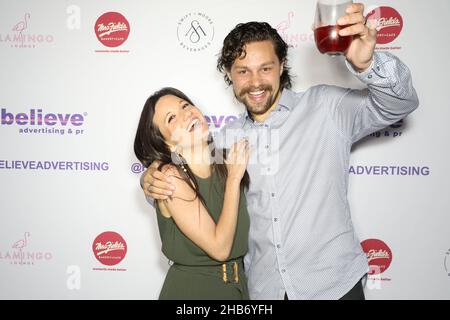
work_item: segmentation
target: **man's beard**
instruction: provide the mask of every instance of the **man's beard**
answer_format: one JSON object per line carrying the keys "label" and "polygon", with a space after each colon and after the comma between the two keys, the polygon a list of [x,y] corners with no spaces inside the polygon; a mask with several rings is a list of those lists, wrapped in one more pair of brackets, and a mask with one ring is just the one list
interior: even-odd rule
{"label": "man's beard", "polygon": [[[263,115],[272,107],[276,100],[279,93],[279,89],[275,97],[273,94],[273,89],[271,85],[267,84],[268,85],[262,85],[258,87],[247,87],[243,89],[237,95],[235,92],[235,96],[238,101],[244,104],[248,112],[252,114],[259,115]],[[259,104],[251,104],[248,100],[249,92],[254,92],[261,91],[264,90],[268,97],[265,103],[263,102]],[[247,100],[245,97],[247,94]]]}

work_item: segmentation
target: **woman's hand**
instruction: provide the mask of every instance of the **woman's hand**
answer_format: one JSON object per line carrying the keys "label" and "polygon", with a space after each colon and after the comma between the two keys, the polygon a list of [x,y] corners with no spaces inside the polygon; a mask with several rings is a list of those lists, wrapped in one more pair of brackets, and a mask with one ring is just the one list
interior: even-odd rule
{"label": "woman's hand", "polygon": [[249,159],[250,153],[249,143],[247,139],[242,139],[237,142],[232,146],[225,162],[227,167],[228,173],[228,179],[235,179],[239,181],[241,180],[246,170]]}

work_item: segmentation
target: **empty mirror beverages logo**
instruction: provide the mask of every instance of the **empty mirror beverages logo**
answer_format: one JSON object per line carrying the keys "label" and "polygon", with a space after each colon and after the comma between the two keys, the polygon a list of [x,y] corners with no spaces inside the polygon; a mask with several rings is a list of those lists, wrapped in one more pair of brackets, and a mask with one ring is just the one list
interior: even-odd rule
{"label": "empty mirror beverages logo", "polygon": [[16,113],[2,107],[0,113],[1,118],[0,123],[0,127],[4,128],[9,127],[15,127],[19,129],[19,133],[24,134],[57,134],[62,135],[66,134],[73,135],[83,135],[85,132],[84,128],[85,118],[88,113],[48,113],[41,109],[31,109],[27,112],[20,112]]}
{"label": "empty mirror beverages logo", "polygon": [[377,239],[367,239],[361,243],[363,250],[366,254],[368,260],[369,266],[369,275],[375,275],[380,274],[386,271],[389,267],[392,261],[392,251],[386,243],[381,240]]}
{"label": "empty mirror beverages logo", "polygon": [[[130,33],[130,25],[127,19],[121,14],[117,12],[107,12],[100,16],[95,23],[94,30],[98,40],[106,47],[115,48],[120,46],[127,40]],[[118,50],[96,50],[96,52],[118,52]],[[119,52],[125,52],[123,49]]]}
{"label": "empty mirror beverages logo", "polygon": [[47,262],[53,259],[53,256],[51,252],[33,249],[32,246],[30,248],[31,236],[31,232],[24,232],[23,236],[13,241],[10,247],[7,251],[0,251],[0,261],[4,261],[8,262],[12,265],[25,266],[32,266],[38,263],[43,262]]}
{"label": "empty mirror beverages logo", "polygon": [[384,45],[393,42],[400,34],[403,28],[403,19],[399,12],[391,7],[383,6],[374,9],[367,15],[367,19],[376,21],[377,29],[378,32],[377,37],[377,44]]}
{"label": "empty mirror beverages logo", "polygon": [[31,14],[27,12],[23,14],[7,33],[0,33],[0,43],[8,44],[11,48],[28,49],[33,49],[40,45],[45,44],[49,44],[54,42],[54,36],[48,33],[36,32],[32,26],[32,21]]}
{"label": "empty mirror beverages logo", "polygon": [[119,264],[125,258],[127,251],[127,245],[125,241],[121,235],[115,232],[111,231],[107,231],[102,233],[96,237],[92,245],[92,249],[95,257],[100,263],[107,266],[111,266]]}
{"label": "empty mirror beverages logo", "polygon": [[177,36],[179,44],[181,47],[191,52],[196,52],[204,50],[210,46],[214,38],[214,23],[210,17],[203,13],[196,12],[192,12],[185,15],[178,21],[177,32]]}

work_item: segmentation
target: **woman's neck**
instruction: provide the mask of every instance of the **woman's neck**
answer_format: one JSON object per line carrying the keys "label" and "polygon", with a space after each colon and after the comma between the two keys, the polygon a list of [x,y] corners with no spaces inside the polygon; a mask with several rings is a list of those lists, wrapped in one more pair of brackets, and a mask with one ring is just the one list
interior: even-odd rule
{"label": "woman's neck", "polygon": [[208,145],[206,142],[200,145],[195,145],[191,147],[191,148],[187,150],[183,150],[182,155],[184,159],[185,159],[191,170],[194,174],[202,178],[208,178],[211,174],[211,169],[212,159],[210,150]]}

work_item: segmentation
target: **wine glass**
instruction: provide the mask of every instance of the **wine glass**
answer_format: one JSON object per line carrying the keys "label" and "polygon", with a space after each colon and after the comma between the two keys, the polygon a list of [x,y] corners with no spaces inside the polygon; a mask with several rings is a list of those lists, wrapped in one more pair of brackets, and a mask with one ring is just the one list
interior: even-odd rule
{"label": "wine glass", "polygon": [[333,56],[343,55],[350,45],[353,39],[352,35],[343,37],[339,35],[339,31],[347,27],[348,26],[341,26],[337,24],[338,19],[346,14],[346,8],[354,2],[351,0],[317,0],[314,28],[315,41],[318,49],[322,54],[326,54]]}

